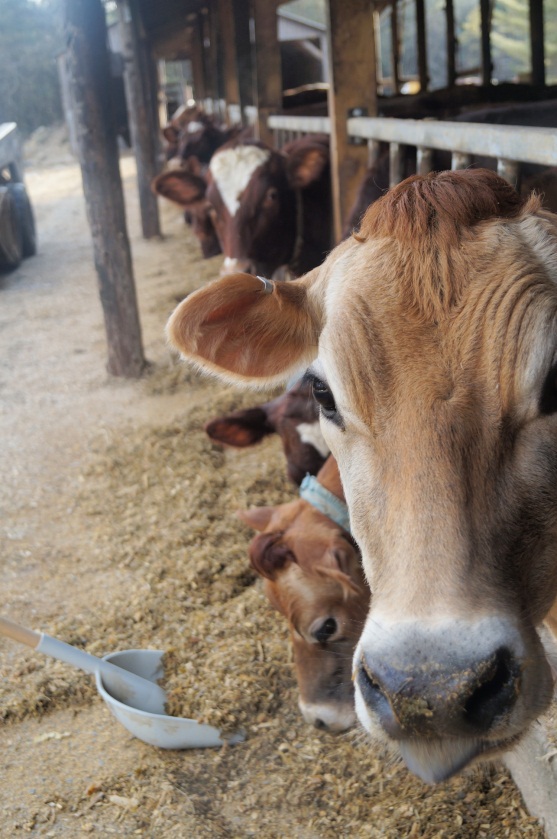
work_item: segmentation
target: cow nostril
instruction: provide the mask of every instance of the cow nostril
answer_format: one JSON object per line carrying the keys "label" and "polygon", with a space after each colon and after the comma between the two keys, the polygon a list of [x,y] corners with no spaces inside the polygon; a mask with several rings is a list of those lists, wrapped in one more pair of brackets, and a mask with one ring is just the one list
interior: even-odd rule
{"label": "cow nostril", "polygon": [[381,686],[373,677],[365,666],[361,664],[358,671],[357,679],[357,683],[364,701],[366,705],[372,712],[376,714],[382,726],[391,736],[396,737],[400,735],[400,725],[388,699],[387,695]]}
{"label": "cow nostril", "polygon": [[314,726],[318,729],[325,729],[327,728],[327,724],[322,720],[318,718],[317,717],[314,721]]}
{"label": "cow nostril", "polygon": [[484,731],[490,728],[496,718],[509,711],[516,700],[519,687],[519,668],[509,650],[505,648],[500,648],[478,676],[475,688],[464,704],[465,718],[478,729]]}

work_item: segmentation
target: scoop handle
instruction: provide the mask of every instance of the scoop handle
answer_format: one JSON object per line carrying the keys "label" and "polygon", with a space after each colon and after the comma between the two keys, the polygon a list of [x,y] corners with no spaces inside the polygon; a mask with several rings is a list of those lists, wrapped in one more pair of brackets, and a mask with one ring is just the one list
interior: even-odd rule
{"label": "scoop handle", "polygon": [[0,616],[0,634],[15,641],[31,647],[36,648],[41,638],[41,633],[29,629]]}
{"label": "scoop handle", "polygon": [[159,685],[120,667],[90,654],[82,650],[43,633],[28,629],[0,616],[0,634],[32,647],[37,651],[62,661],[92,674],[100,673],[114,697],[130,706],[141,710],[159,714],[163,713],[167,695]]}

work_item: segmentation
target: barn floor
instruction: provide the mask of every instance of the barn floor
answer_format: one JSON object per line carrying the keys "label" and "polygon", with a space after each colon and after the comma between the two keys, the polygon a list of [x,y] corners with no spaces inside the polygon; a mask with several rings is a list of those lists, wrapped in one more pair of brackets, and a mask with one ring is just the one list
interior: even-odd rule
{"label": "barn floor", "polygon": [[111,716],[94,690],[91,677],[0,639],[0,836],[77,837],[81,835],[209,838],[232,837],[327,839],[334,837],[543,837],[543,829],[526,812],[520,794],[503,766],[471,770],[466,776],[432,789],[412,778],[405,769],[377,756],[358,732],[334,737],[305,726],[299,715],[284,626],[270,610],[249,569],[246,552],[251,533],[234,517],[238,507],[287,501],[294,494],[284,477],[282,456],[274,440],[250,452],[222,452],[205,439],[201,423],[217,414],[260,399],[199,377],[178,364],[165,347],[163,325],[178,299],[218,272],[220,259],[201,262],[196,244],[175,208],[161,206],[165,240],[145,242],[140,239],[133,161],[124,156],[122,166],[149,375],[139,382],[112,381],[105,373],[105,341],[78,170],[57,134],[33,146],[27,179],[38,222],[41,252],[12,274],[0,276],[0,613],[102,655],[112,650],[147,646],[170,651],[168,680],[176,707],[231,730],[244,729],[245,743],[217,750],[162,752],[133,739]]}

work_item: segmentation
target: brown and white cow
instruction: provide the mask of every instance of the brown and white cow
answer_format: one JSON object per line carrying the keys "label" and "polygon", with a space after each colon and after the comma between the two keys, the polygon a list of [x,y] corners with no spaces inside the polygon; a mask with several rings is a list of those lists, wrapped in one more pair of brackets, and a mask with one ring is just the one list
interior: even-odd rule
{"label": "brown and white cow", "polygon": [[327,459],[329,452],[320,429],[318,408],[313,398],[310,386],[306,383],[298,383],[274,400],[246,409],[242,409],[210,421],[205,426],[205,431],[213,441],[229,446],[240,448],[251,447],[269,435],[278,434],[282,443],[287,464],[287,473],[290,480],[298,486],[307,474],[316,475]]}
{"label": "brown and white cow", "polygon": [[329,457],[315,479],[309,475],[302,485],[301,498],[278,506],[255,508],[239,512],[240,519],[259,532],[250,545],[250,557],[253,568],[263,577],[265,592],[271,604],[286,618],[289,627],[299,694],[299,706],[305,720],[319,728],[341,732],[355,724],[354,692],[351,677],[353,652],[362,631],[369,605],[369,591],[362,572],[359,553],[349,535],[348,516],[337,466],[333,458]]}
{"label": "brown and white cow", "polygon": [[294,141],[278,152],[258,142],[241,139],[222,148],[210,160],[206,197],[213,208],[212,217],[225,258],[224,271],[228,273],[239,270],[281,278],[290,275],[298,276],[321,263],[331,246],[331,211],[328,137],[314,136]]}
{"label": "brown and white cow", "polygon": [[357,713],[363,725],[376,738],[398,749],[409,767],[425,781],[436,782],[451,776],[476,759],[488,758],[513,747],[548,704],[553,690],[551,671],[536,630],[550,610],[557,595],[557,217],[543,210],[535,197],[524,202],[505,181],[487,170],[466,170],[409,178],[370,207],[358,235],[337,246],[322,267],[291,283],[266,283],[245,274],[222,278],[180,304],[169,322],[168,335],[186,357],[232,381],[277,383],[306,365],[320,409],[323,434],[338,462],[355,537],[374,598],[354,660]]}

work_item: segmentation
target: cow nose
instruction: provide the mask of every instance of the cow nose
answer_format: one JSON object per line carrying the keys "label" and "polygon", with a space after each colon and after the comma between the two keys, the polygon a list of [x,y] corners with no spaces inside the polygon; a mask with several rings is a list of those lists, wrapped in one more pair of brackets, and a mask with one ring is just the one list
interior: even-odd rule
{"label": "cow nose", "polygon": [[249,260],[225,256],[220,273],[223,276],[236,273],[249,273],[251,265]]}
{"label": "cow nose", "polygon": [[510,713],[520,692],[521,668],[510,650],[500,646],[491,655],[456,668],[436,663],[394,667],[384,660],[362,657],[358,668],[357,681],[361,695],[367,707],[379,721],[388,735],[400,741],[409,737],[478,736],[486,733]]}

